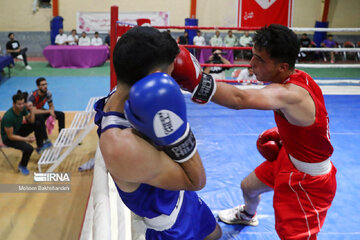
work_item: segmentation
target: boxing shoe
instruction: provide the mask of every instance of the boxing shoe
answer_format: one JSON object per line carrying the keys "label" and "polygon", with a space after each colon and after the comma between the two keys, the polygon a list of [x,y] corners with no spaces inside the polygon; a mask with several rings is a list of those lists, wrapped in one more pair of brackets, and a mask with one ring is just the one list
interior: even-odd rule
{"label": "boxing shoe", "polygon": [[228,224],[239,224],[252,226],[256,226],[259,224],[256,212],[253,217],[249,217],[245,212],[245,208],[244,210],[245,205],[240,205],[233,208],[224,210],[218,212],[218,216],[220,220]]}

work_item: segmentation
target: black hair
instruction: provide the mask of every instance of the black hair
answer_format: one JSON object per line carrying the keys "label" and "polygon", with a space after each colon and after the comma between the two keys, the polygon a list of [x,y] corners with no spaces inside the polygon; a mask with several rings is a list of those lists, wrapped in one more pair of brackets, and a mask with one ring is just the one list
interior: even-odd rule
{"label": "black hair", "polygon": [[13,103],[15,103],[20,100],[24,100],[24,101],[26,100],[26,96],[27,92],[23,92],[20,90],[18,90],[16,94],[12,96]]}
{"label": "black hair", "polygon": [[131,86],[139,80],[146,76],[156,68],[164,69],[172,63],[179,52],[179,48],[175,40],[166,32],[161,32],[155,28],[135,26],[122,35],[115,47],[113,54],[113,63],[117,77],[117,81]]}
{"label": "black hair", "polygon": [[97,31],[93,34],[99,34]]}
{"label": "black hair", "polygon": [[39,84],[43,81],[45,81],[47,80],[43,77],[38,77],[40,78],[36,79],[36,85],[39,86],[41,85]]}
{"label": "black hair", "polygon": [[271,24],[270,26],[266,26],[262,28],[255,33],[254,40],[254,48],[260,50],[264,48],[269,55],[271,59],[281,62],[285,62],[289,64],[289,69],[294,69],[296,60],[300,49],[300,44],[296,34],[293,31],[286,27],[278,24]]}
{"label": "black hair", "polygon": [[8,35],[8,38],[10,38],[10,36],[14,34],[14,33],[10,32]]}
{"label": "black hair", "polygon": [[332,36],[334,35],[330,34],[326,37],[334,37]]}

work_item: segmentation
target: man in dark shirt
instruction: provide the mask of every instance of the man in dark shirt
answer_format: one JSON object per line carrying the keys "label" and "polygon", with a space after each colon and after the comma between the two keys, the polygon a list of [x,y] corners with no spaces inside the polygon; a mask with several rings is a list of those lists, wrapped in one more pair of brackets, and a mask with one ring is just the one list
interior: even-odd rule
{"label": "man in dark shirt", "polygon": [[[38,89],[33,91],[29,96],[28,99],[36,108],[35,115],[35,119],[39,121],[44,122],[51,116],[58,120],[59,133],[65,126],[65,116],[64,112],[59,111],[55,111],[53,102],[52,97],[52,93],[48,90],[47,86],[47,82],[45,78],[41,77],[36,80],[36,84],[38,88]],[[49,109],[45,109],[44,106],[47,102],[48,103]]]}
{"label": "man in dark shirt", "polygon": [[7,53],[12,54],[10,55],[14,58],[18,58],[23,60],[25,65],[25,69],[29,70],[33,69],[28,65],[26,51],[27,53],[27,48],[21,48],[20,45],[19,41],[15,40],[14,35],[14,33],[9,33],[8,36],[9,40],[6,45]]}
{"label": "man in dark shirt", "polygon": [[[304,48],[314,47],[314,46],[311,40],[306,33],[303,33],[302,36],[299,41],[300,42],[300,46]],[[314,52],[309,51],[305,52],[306,51],[300,51],[299,54],[300,59],[303,60],[314,60],[315,56],[314,57]]]}
{"label": "man in dark shirt", "polygon": [[178,44],[185,45],[187,45],[189,41],[188,38],[188,31],[187,33],[185,30],[184,35],[180,36],[178,39]]}
{"label": "man in dark shirt", "polygon": [[[25,104],[25,98],[24,94],[20,90],[12,97],[13,101],[13,105],[4,115],[1,121],[1,136],[4,144],[10,147],[21,150],[23,153],[22,158],[18,166],[19,171],[24,175],[28,175],[29,171],[27,167],[28,162],[33,151],[33,147],[28,143],[34,142],[36,136],[36,142],[38,147],[37,150],[41,151],[51,146],[43,144],[44,137],[40,129],[45,127],[40,125],[42,124],[35,120],[35,108],[30,104]],[[27,136],[35,130],[35,136]],[[23,124],[23,116],[28,121]]]}

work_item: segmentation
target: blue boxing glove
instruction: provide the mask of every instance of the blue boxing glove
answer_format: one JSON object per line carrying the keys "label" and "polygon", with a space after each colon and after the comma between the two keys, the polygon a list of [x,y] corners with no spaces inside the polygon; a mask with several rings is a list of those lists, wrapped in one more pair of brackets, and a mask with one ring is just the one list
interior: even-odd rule
{"label": "blue boxing glove", "polygon": [[184,162],[190,159],[196,153],[196,140],[187,121],[185,100],[177,83],[168,75],[164,73],[153,73],[140,80],[133,85],[130,90],[128,99],[125,103],[124,110],[127,118],[134,128],[149,138],[155,145],[160,147],[168,156],[177,162]]}

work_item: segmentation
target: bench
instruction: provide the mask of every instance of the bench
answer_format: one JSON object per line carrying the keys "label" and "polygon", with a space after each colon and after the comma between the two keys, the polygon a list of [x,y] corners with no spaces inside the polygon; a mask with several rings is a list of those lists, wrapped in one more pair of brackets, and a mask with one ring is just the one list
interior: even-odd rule
{"label": "bench", "polygon": [[89,101],[84,112],[80,112],[76,114],[69,128],[62,129],[57,138],[52,148],[45,150],[42,154],[38,162],[38,169],[40,173],[42,165],[51,165],[46,172],[53,172],[61,163],[88,134],[94,127],[93,117],[95,116],[95,112],[93,108],[96,101],[102,97],[92,97]]}

